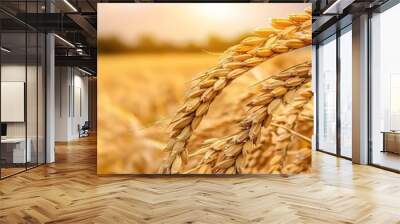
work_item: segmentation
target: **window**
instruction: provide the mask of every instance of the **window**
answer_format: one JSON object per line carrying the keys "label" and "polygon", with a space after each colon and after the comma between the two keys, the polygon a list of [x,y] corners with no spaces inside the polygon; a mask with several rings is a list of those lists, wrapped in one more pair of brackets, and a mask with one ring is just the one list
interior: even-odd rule
{"label": "window", "polygon": [[317,132],[318,136],[318,142],[317,149],[332,153],[336,153],[336,90],[336,42],[336,36],[333,36],[318,46],[318,82],[317,86],[318,90],[318,128]]}
{"label": "window", "polygon": [[342,30],[340,38],[340,98],[340,155],[345,157],[352,158],[352,33],[351,26],[349,26],[343,30]]}
{"label": "window", "polygon": [[370,155],[370,159],[373,164],[400,171],[400,105],[398,96],[400,95],[400,71],[399,56],[400,46],[398,43],[398,39],[400,31],[398,24],[400,20],[400,4],[399,4],[379,14],[374,14],[371,20],[371,75],[370,84],[371,88],[370,107],[371,108],[370,115],[371,124],[370,135],[372,143]]}

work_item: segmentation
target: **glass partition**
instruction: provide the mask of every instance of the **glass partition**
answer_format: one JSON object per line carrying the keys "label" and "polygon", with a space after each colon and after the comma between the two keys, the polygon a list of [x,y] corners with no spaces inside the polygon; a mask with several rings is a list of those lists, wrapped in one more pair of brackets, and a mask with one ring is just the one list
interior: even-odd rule
{"label": "glass partition", "polygon": [[317,132],[318,138],[318,142],[317,149],[323,151],[336,154],[336,91],[336,51],[336,36],[331,37],[319,45],[317,55],[318,53],[318,78],[318,82],[317,86],[318,90],[318,100],[317,104],[318,108],[318,128]]}
{"label": "glass partition", "polygon": [[2,49],[1,64],[1,124],[2,133],[1,140],[1,152],[2,168],[1,173],[3,178],[25,170],[26,170],[26,163],[31,161],[31,152],[29,146],[29,142],[27,145],[26,104],[26,79],[27,71],[26,60],[27,62],[26,41],[26,32],[14,32],[4,33],[1,34],[1,45]]}
{"label": "glass partition", "polygon": [[[46,57],[45,46],[46,43],[45,34],[17,20],[11,16],[0,12],[0,39],[1,55],[0,60],[1,102],[0,109],[1,133],[0,156],[0,177],[1,179],[37,166],[44,163],[46,158],[45,147],[45,79],[45,61]],[[24,12],[35,13],[43,11],[43,1],[34,1],[28,2],[28,7],[25,1],[21,1],[16,4],[7,4],[1,1],[0,6],[8,7],[10,9],[16,9],[19,14]]]}

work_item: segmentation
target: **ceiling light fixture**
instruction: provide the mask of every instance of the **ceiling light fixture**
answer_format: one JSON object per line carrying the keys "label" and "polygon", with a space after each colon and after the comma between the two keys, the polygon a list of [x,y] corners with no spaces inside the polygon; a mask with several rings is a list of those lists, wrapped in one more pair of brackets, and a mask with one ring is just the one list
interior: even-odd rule
{"label": "ceiling light fixture", "polygon": [[54,34],[54,36],[58,38],[58,39],[62,41],[68,45],[73,48],[75,48],[75,45],[63,38],[57,34]]}
{"label": "ceiling light fixture", "polygon": [[10,53],[12,51],[6,48],[2,47],[0,48],[2,52],[3,51],[7,53]]}
{"label": "ceiling light fixture", "polygon": [[77,48],[76,51],[78,55],[84,55],[84,53],[83,49],[79,48]]}
{"label": "ceiling light fixture", "polygon": [[83,69],[78,67],[78,71],[79,70],[84,73],[90,76],[94,75],[93,74]]}
{"label": "ceiling light fixture", "polygon": [[70,7],[74,12],[78,12],[78,11],[68,0],[64,0],[64,3]]}
{"label": "ceiling light fixture", "polygon": [[354,2],[356,0],[337,0],[332,4],[322,13],[323,15],[342,14],[344,9],[346,8]]}

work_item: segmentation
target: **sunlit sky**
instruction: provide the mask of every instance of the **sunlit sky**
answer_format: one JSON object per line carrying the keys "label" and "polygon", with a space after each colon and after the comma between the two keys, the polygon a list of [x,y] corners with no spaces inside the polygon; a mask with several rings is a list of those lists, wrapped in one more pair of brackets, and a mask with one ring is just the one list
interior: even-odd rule
{"label": "sunlit sky", "polygon": [[225,38],[233,38],[247,31],[252,30],[257,27],[269,25],[269,18],[285,17],[289,14],[303,11],[309,5],[300,3],[196,3],[98,3],[98,31],[99,37],[110,36],[114,36],[118,37],[123,41],[129,44],[135,44],[140,36],[147,34],[151,35],[158,40],[177,44],[190,41],[197,42],[204,42],[211,33]]}

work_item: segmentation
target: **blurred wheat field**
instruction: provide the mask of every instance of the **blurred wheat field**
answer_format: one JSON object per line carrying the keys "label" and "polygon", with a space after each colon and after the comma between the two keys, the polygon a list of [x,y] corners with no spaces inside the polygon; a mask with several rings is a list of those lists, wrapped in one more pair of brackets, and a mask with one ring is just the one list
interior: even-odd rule
{"label": "blurred wheat field", "polygon": [[[175,53],[173,54],[133,54],[99,55],[98,60],[99,69],[98,80],[98,174],[109,174],[156,173],[162,160],[165,156],[161,149],[168,140],[168,123],[182,102],[186,91],[197,74],[209,68],[217,63],[218,56],[202,53]],[[244,111],[242,106],[249,94],[248,87],[257,80],[253,77],[247,76],[237,81],[219,96],[214,106],[207,117],[197,131],[188,148],[195,148],[204,140],[211,137],[221,137],[236,131],[233,123],[235,116],[226,116],[234,110],[238,118]],[[234,109],[231,105],[237,105]]]}

